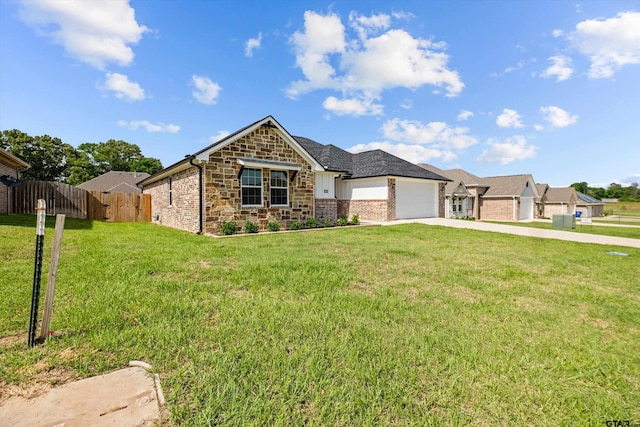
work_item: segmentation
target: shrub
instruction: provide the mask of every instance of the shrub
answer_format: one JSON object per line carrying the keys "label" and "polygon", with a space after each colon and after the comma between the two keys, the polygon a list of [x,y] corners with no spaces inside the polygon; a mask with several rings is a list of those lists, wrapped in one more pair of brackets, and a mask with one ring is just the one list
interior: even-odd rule
{"label": "shrub", "polygon": [[334,225],[331,220],[330,220],[327,218],[323,220],[322,225],[322,226],[326,228],[328,227],[332,227]]}
{"label": "shrub", "polygon": [[358,215],[357,213],[353,215],[350,223],[353,225],[357,225],[360,224],[359,217],[359,213]]}
{"label": "shrub", "polygon": [[289,227],[289,230],[300,230],[302,227],[302,223],[299,221],[293,221]]}
{"label": "shrub", "polygon": [[247,220],[244,225],[244,232],[247,233],[258,233],[258,224],[249,220]]}
{"label": "shrub", "polygon": [[337,224],[339,226],[344,226],[348,225],[348,220],[346,216],[342,216],[338,219]]}
{"label": "shrub", "polygon": [[319,227],[319,223],[315,218],[311,217],[306,220],[306,224],[305,224],[307,228],[315,228]]}
{"label": "shrub", "polygon": [[237,225],[235,222],[231,221],[229,222],[225,222],[222,224],[221,231],[223,235],[232,235],[237,233]]}
{"label": "shrub", "polygon": [[276,232],[280,230],[280,225],[278,221],[269,221],[267,228],[270,232]]}

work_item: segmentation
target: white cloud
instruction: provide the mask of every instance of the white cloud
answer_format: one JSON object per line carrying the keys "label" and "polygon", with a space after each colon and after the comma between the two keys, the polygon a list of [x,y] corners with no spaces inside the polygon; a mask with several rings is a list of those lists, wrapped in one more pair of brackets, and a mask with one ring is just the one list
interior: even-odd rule
{"label": "white cloud", "polygon": [[221,140],[231,134],[230,133],[230,132],[226,130],[219,130],[216,134],[210,137],[209,140],[212,143],[214,143]]}
{"label": "white cloud", "polygon": [[50,38],[55,43],[62,46],[69,55],[98,69],[104,69],[109,62],[125,67],[132,62],[134,55],[130,45],[138,43],[148,28],[137,23],[135,13],[128,0],[86,0],[80,1],[38,0],[21,2],[20,18],[40,35]]}
{"label": "white cloud", "polygon": [[369,17],[359,15],[355,12],[351,12],[349,15],[349,25],[356,30],[361,40],[365,40],[369,35],[377,33],[390,27],[391,17],[385,14],[372,15]]}
{"label": "white cloud", "polygon": [[636,173],[621,179],[620,182],[622,184],[629,185],[633,183],[640,183],[640,173]]}
{"label": "white cloud", "polygon": [[222,89],[219,84],[211,81],[208,77],[202,76],[192,75],[192,83],[195,87],[192,93],[196,100],[203,104],[212,105],[216,103],[219,94]]}
{"label": "white cloud", "polygon": [[572,66],[572,62],[571,58],[561,55],[553,56],[547,59],[552,62],[552,65],[548,67],[545,71],[540,74],[540,77],[549,78],[556,77],[556,82],[564,81],[570,78],[574,70]]}
{"label": "white cloud", "polygon": [[504,72],[506,73],[510,73],[514,71],[516,71],[523,68],[525,64],[525,61],[523,60],[519,60],[516,65],[505,68]]}
{"label": "white cloud", "polygon": [[413,108],[413,103],[411,99],[404,99],[400,105],[401,108],[406,109],[408,110]]}
{"label": "white cloud", "polygon": [[349,115],[353,116],[372,115],[381,115],[383,112],[383,106],[379,104],[373,104],[374,100],[370,98],[366,99],[349,98],[347,99],[337,99],[336,97],[330,96],[323,103],[323,107],[327,110],[338,115]]}
{"label": "white cloud", "polygon": [[533,126],[536,131],[542,131],[544,130],[544,126],[539,124],[534,124],[534,126]]}
{"label": "white cloud", "polygon": [[127,127],[133,130],[137,130],[139,128],[144,128],[147,132],[158,133],[177,133],[180,129],[179,125],[159,123],[155,124],[150,122],[146,120],[138,120],[130,121],[118,120],[118,126]]}
{"label": "white cloud", "polygon": [[562,128],[576,123],[579,117],[578,115],[572,115],[566,111],[558,107],[554,106],[550,106],[546,107],[541,107],[539,111],[544,115],[544,120],[548,122],[552,127],[557,128]]}
{"label": "white cloud", "polygon": [[461,110],[457,117],[457,120],[460,121],[465,121],[472,117],[474,117],[474,113],[472,111],[466,110]]}
{"label": "white cloud", "polygon": [[618,13],[615,18],[586,20],[577,24],[575,30],[568,34],[567,37],[580,54],[587,56],[591,62],[588,74],[590,78],[603,78],[612,77],[622,66],[630,64],[640,64],[640,12],[630,11]]}
{"label": "white cloud", "polygon": [[253,52],[261,47],[262,35],[262,33],[259,33],[257,38],[252,38],[248,39],[245,45],[245,56],[250,58],[253,56]]}
{"label": "white cloud", "polygon": [[103,85],[99,85],[99,88],[114,92],[114,96],[119,99],[122,99],[128,101],[137,101],[145,99],[145,92],[138,83],[129,81],[128,76],[117,73],[106,73],[106,79]]}
{"label": "white cloud", "polygon": [[396,141],[405,142],[412,144],[432,145],[433,147],[460,150],[478,143],[477,139],[473,136],[468,134],[469,129],[462,127],[450,127],[444,122],[431,122],[424,124],[418,121],[402,120],[395,118],[384,123],[381,129],[385,138]]}
{"label": "white cloud", "polygon": [[451,151],[425,147],[422,145],[395,144],[386,142],[373,142],[366,144],[358,144],[346,150],[352,153],[356,153],[379,149],[399,157],[412,163],[424,163],[434,159],[439,159],[445,161],[452,161],[456,159],[456,155]]}
{"label": "white cloud", "polygon": [[494,163],[507,164],[516,161],[535,157],[538,147],[529,144],[524,136],[515,136],[512,138],[507,138],[503,143],[493,139],[488,141],[489,148],[484,150],[481,155],[477,158],[477,162],[488,163]]}
{"label": "white cloud", "polygon": [[287,96],[294,99],[315,90],[328,89],[339,91],[344,99],[379,99],[384,90],[400,87],[414,90],[424,85],[432,85],[445,90],[446,97],[457,96],[464,87],[458,73],[447,68],[449,56],[442,52],[446,44],[413,37],[404,30],[390,29],[391,17],[383,14],[364,16],[353,13],[349,15],[349,23],[358,36],[349,38],[340,17],[332,13],[323,15],[308,10],[304,15],[304,31],[296,31],[290,39],[296,56],[296,64],[302,71],[305,79],[292,82],[287,89]]}
{"label": "white cloud", "polygon": [[509,109],[503,109],[503,112],[496,119],[496,124],[500,127],[507,127],[520,128],[524,126],[522,123],[522,118],[517,111]]}

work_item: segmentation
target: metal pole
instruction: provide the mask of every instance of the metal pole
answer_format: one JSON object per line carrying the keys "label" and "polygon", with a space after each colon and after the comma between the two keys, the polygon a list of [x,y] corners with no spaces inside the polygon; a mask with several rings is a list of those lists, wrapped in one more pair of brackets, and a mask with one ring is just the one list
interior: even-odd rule
{"label": "metal pole", "polygon": [[43,249],[46,211],[46,201],[38,198],[36,210],[37,217],[36,232],[36,245],[34,270],[33,289],[31,305],[30,321],[28,341],[28,346],[32,348],[35,344],[35,339],[37,324],[38,305],[40,294],[40,285],[42,270]]}

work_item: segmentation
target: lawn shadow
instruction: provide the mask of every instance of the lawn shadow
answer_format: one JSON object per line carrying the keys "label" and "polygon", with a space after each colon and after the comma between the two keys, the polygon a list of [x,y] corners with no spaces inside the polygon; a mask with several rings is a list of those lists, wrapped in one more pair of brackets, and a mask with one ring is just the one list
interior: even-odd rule
{"label": "lawn shadow", "polygon": [[[35,228],[36,224],[36,214],[12,214],[8,215],[4,214],[0,216],[0,226],[6,225],[11,226],[17,226]],[[88,220],[66,217],[65,222],[64,229],[68,230],[73,229],[92,229],[93,225],[93,220]],[[56,217],[52,215],[47,215],[45,221],[45,227],[53,229],[55,228]]]}

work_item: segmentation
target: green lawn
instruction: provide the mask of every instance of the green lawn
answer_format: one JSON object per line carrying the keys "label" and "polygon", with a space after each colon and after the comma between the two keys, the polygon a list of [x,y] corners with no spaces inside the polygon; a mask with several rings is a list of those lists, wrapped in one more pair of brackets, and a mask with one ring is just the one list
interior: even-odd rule
{"label": "green lawn", "polygon": [[640,226],[620,227],[613,227],[593,225],[582,225],[579,219],[576,219],[576,229],[554,228],[551,222],[510,222],[488,221],[486,222],[524,227],[535,228],[583,233],[618,237],[622,237],[640,239]]}
{"label": "green lawn", "polygon": [[[67,220],[52,325],[57,335],[33,349],[25,348],[33,270],[34,216],[0,216],[0,400],[41,383],[58,383],[123,367],[132,359],[148,361],[160,375],[169,406],[171,424],[179,425],[345,425],[602,425],[609,419],[640,421],[640,250],[412,224],[388,227],[360,227],[215,239],[147,224],[121,224]],[[48,228],[46,246],[48,255],[54,229]],[[611,250],[629,253],[628,258],[608,254]]]}

